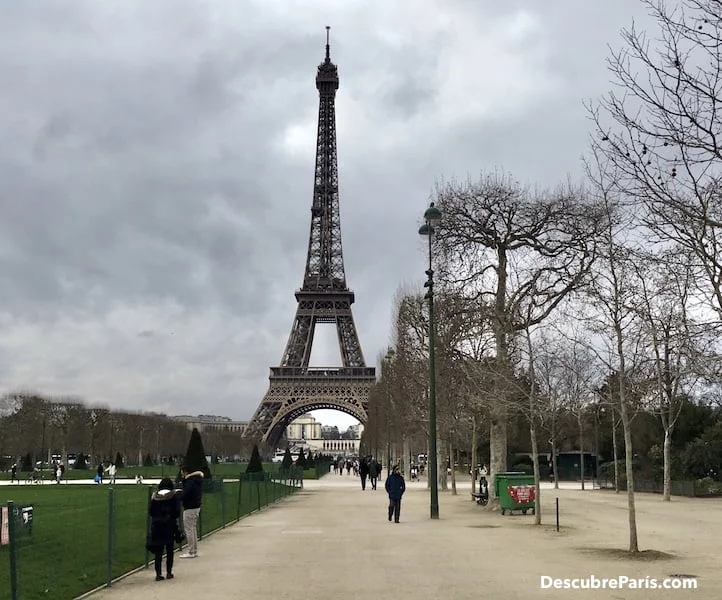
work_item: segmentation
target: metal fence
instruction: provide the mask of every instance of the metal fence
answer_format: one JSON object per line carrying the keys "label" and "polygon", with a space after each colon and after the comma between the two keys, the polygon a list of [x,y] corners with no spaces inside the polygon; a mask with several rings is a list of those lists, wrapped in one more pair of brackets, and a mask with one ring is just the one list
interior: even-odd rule
{"label": "metal fence", "polygon": [[[672,480],[670,483],[670,489],[671,495],[691,497],[709,497],[722,495],[721,493],[712,491],[707,487],[694,480]],[[663,482],[649,479],[639,479],[635,477],[634,482],[634,489],[636,492],[663,493]],[[614,479],[601,478],[595,481],[595,487],[602,489],[615,489]],[[619,479],[619,490],[626,491],[626,478],[622,475]]]}
{"label": "metal fence", "polygon": [[[70,600],[96,588],[111,585],[114,580],[138,568],[148,567],[151,558],[144,546],[149,525],[148,504],[155,486],[137,485],[96,486],[86,485],[50,486],[21,486],[6,490],[13,499],[0,507],[0,600],[34,600],[38,599]],[[200,539],[300,489],[303,484],[302,473],[293,472],[241,474],[237,480],[215,480],[205,487],[198,525]]]}

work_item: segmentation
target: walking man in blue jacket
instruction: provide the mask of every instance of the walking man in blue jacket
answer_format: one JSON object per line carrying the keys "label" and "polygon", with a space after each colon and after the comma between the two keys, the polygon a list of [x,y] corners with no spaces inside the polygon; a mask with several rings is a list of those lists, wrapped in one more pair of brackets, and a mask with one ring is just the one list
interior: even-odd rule
{"label": "walking man in blue jacket", "polygon": [[405,481],[399,470],[397,465],[393,467],[392,474],[386,479],[385,488],[389,497],[388,517],[389,523],[394,516],[394,523],[399,523],[400,513],[401,499],[405,491]]}
{"label": "walking man in blue jacket", "polygon": [[204,475],[202,471],[197,471],[191,472],[187,466],[183,466],[181,472],[183,477],[182,486],[183,523],[188,545],[187,552],[179,556],[179,558],[195,558],[198,556],[197,551],[197,524],[201,506],[202,498],[202,487]]}

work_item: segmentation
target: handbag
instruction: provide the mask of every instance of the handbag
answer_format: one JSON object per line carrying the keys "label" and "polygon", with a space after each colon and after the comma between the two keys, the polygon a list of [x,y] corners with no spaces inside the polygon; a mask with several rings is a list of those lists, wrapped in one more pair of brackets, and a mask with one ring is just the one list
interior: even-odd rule
{"label": "handbag", "polygon": [[149,531],[147,535],[145,547],[149,552],[154,554],[162,551],[162,547],[160,545],[152,543],[152,535]]}
{"label": "handbag", "polygon": [[174,537],[176,543],[181,544],[186,541],[186,536],[185,532],[182,527],[178,524],[176,526]]}

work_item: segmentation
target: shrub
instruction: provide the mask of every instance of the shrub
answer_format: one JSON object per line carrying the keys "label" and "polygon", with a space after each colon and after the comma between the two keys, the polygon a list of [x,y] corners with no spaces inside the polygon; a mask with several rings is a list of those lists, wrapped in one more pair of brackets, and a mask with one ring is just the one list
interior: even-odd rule
{"label": "shrub", "polygon": [[295,460],[295,465],[302,468],[305,468],[306,464],[306,457],[305,457],[303,449],[301,449],[298,456],[296,462]]}
{"label": "shrub", "polygon": [[246,473],[252,473],[263,472],[263,466],[260,455],[259,450],[257,445],[254,445],[252,451],[250,459],[246,469]]}
{"label": "shrub", "polygon": [[722,483],[719,482],[708,476],[705,477],[697,480],[696,479],[695,486],[697,492],[703,492],[704,494],[715,495],[722,493]]}
{"label": "shrub", "polygon": [[21,466],[21,471],[25,471],[28,472],[33,470],[32,458],[30,454],[28,453],[22,457]]}
{"label": "shrub", "polygon": [[193,428],[184,459],[183,464],[190,472],[197,471],[202,471],[206,481],[210,480],[212,476],[206,457],[200,433],[197,428]]}
{"label": "shrub", "polygon": [[114,463],[117,469],[118,468],[119,469],[124,468],[124,464],[123,459],[120,453],[118,452],[117,451]]}
{"label": "shrub", "polygon": [[85,454],[81,453],[79,453],[76,458],[76,461],[74,465],[74,469],[88,469],[88,464],[87,459]]}
{"label": "shrub", "polygon": [[286,471],[290,469],[293,464],[292,456],[290,452],[290,448],[287,446],[281,465],[281,470]]}
{"label": "shrub", "polygon": [[154,461],[150,453],[147,453],[145,457],[144,456],[143,465],[145,467],[150,467],[154,466]]}

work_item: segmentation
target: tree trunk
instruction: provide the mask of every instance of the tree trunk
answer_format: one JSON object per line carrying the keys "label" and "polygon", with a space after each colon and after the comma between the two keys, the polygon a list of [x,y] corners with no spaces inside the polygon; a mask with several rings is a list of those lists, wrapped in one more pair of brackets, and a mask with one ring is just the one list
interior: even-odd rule
{"label": "tree trunk", "polygon": [[554,489],[559,489],[558,459],[557,452],[556,444],[554,438],[552,438],[552,445],[551,449],[552,453],[552,459],[554,482]]}
{"label": "tree trunk", "polygon": [[477,453],[477,443],[476,422],[476,418],[474,415],[472,418],[472,431],[471,464],[471,469],[470,467],[471,475],[471,490],[472,494],[476,493],[476,475]]}
{"label": "tree trunk", "polygon": [[611,409],[612,425],[613,456],[614,466],[614,479],[615,493],[619,493],[619,463],[618,452],[617,435],[616,420],[614,412],[614,409]]}
{"label": "tree trunk", "polygon": [[[495,493],[495,480],[496,474],[507,470],[507,416],[506,403],[508,398],[507,385],[496,382],[496,402],[492,404],[490,412],[490,456],[489,473],[490,497],[488,507],[495,510],[499,508],[499,500]],[[508,365],[509,355],[508,338],[510,326],[506,303],[507,299],[508,260],[506,246],[500,245],[496,248],[498,264],[496,272],[497,276],[492,324],[497,360],[502,374],[508,374],[510,370]]]}
{"label": "tree trunk", "polygon": [[448,491],[448,482],[446,462],[445,458],[443,456],[444,452],[441,450],[446,446],[441,439],[437,439],[437,471],[438,489],[442,491]]}
{"label": "tree trunk", "polygon": [[[427,436],[426,459],[425,470],[427,482],[427,488],[429,489],[431,488],[430,473],[429,466],[431,458],[430,453],[430,446],[429,441]],[[437,483],[438,481],[438,470],[437,472]]]}
{"label": "tree trunk", "polygon": [[404,434],[402,443],[403,461],[403,474],[405,478],[410,479],[410,464],[409,459],[410,453],[408,436]]}
{"label": "tree trunk", "polygon": [[139,431],[138,454],[138,465],[141,466],[143,465],[143,428],[141,427]]}
{"label": "tree trunk", "polygon": [[457,495],[456,482],[456,472],[454,464],[455,460],[454,451],[451,440],[449,443],[449,451],[451,471],[451,487],[452,495]]}
{"label": "tree trunk", "polygon": [[540,478],[539,459],[537,439],[535,426],[532,418],[530,421],[530,434],[532,450],[534,475],[535,497],[535,507],[534,511],[535,517],[534,525],[541,525],[541,505],[540,482]]}
{"label": "tree trunk", "polygon": [[629,552],[638,552],[638,541],[636,523],[636,515],[634,491],[633,460],[633,454],[631,428],[631,424],[625,399],[621,399],[621,413],[625,444],[625,464],[627,484],[628,511],[629,523]]}
{"label": "tree trunk", "polygon": [[670,460],[671,450],[671,440],[672,428],[667,426],[664,433],[663,456],[663,501],[671,501],[671,464]]}
{"label": "tree trunk", "polygon": [[594,457],[595,461],[594,472],[594,478],[599,484],[599,430],[598,413],[595,413],[594,428],[595,437],[594,444]]}
{"label": "tree trunk", "polygon": [[490,427],[490,453],[489,476],[490,499],[489,506],[498,508],[498,499],[495,495],[495,487],[494,483],[496,474],[507,470],[506,452],[507,444],[506,419],[505,410],[498,408],[492,412]]}
{"label": "tree trunk", "polygon": [[581,486],[581,490],[584,491],[585,489],[585,472],[584,449],[583,426],[582,416],[581,409],[577,417],[578,421],[579,435],[580,459],[580,468]]}

